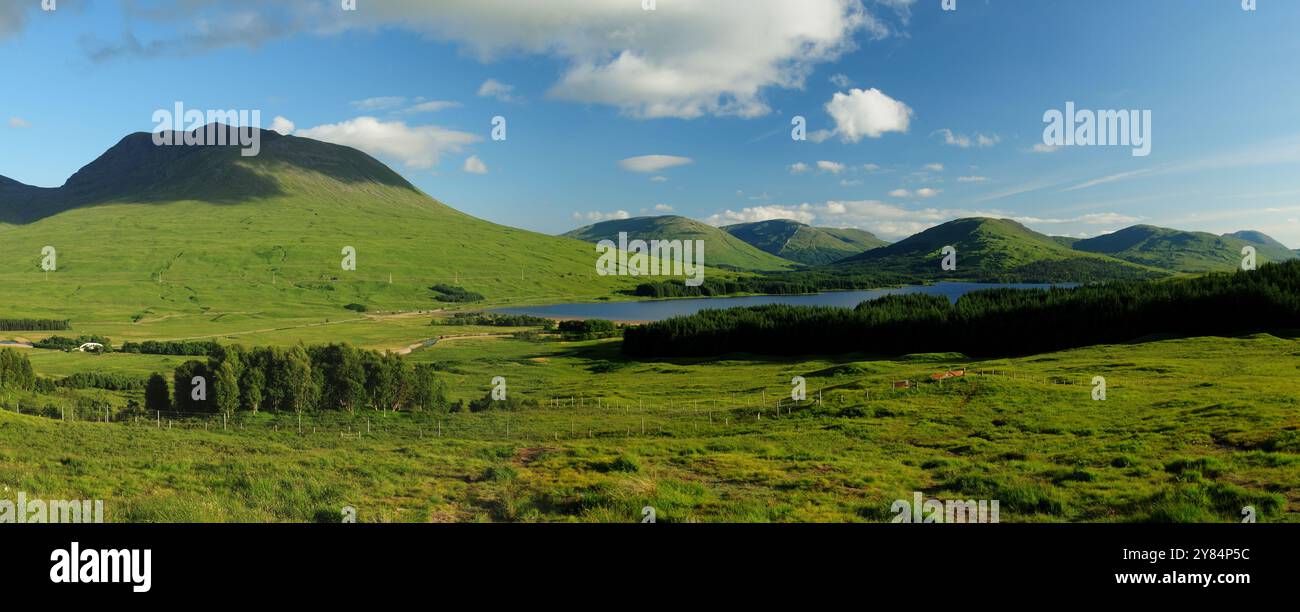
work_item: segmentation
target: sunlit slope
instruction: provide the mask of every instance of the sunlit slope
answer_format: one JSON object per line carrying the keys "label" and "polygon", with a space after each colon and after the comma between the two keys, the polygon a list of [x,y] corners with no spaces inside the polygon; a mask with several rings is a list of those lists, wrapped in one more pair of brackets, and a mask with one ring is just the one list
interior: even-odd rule
{"label": "sunlit slope", "polygon": [[[293,315],[343,311],[344,304],[357,303],[376,309],[440,308],[428,286],[438,283],[457,284],[497,302],[600,297],[633,285],[631,279],[596,275],[594,247],[578,241],[501,226],[463,214],[423,194],[374,159],[354,149],[265,132],[260,156],[244,158],[232,147],[149,147],[147,134],[132,135],[57,190],[33,190],[7,182],[0,194],[0,281],[0,311],[6,316],[90,317],[111,318],[181,312],[254,312]],[[42,271],[42,247],[56,248],[57,271]],[[344,247],[356,249],[356,271],[343,270]]]}
{"label": "sunlit slope", "polygon": [[[964,279],[997,281],[1050,282],[1085,282],[1124,278],[1141,278],[1159,276],[1165,272],[1102,255],[1074,250],[1057,240],[1034,231],[1012,220],[987,218],[964,218],[938,225],[893,244],[871,250],[833,264],[836,269],[903,272],[931,279]],[[951,245],[956,251],[956,270],[942,270],[943,248]]]}
{"label": "sunlit slope", "polygon": [[1113,233],[1075,242],[1073,246],[1078,250],[1104,254],[1131,262],[1183,272],[1225,271],[1237,268],[1242,260],[1242,248],[1249,245],[1257,249],[1258,264],[1273,261],[1280,261],[1295,257],[1284,246],[1261,232],[1248,231],[1218,236],[1213,234],[1164,228],[1147,225],[1139,225],[1126,228]]}
{"label": "sunlit slope", "polygon": [[789,260],[808,265],[826,264],[889,244],[866,231],[853,229],[818,228],[787,219],[765,221],[732,225],[721,228],[730,234],[763,251]]}
{"label": "sunlit slope", "polygon": [[565,236],[593,243],[608,239],[617,243],[620,232],[626,232],[629,240],[703,240],[705,247],[705,264],[711,266],[724,266],[743,270],[760,271],[785,270],[795,266],[792,262],[762,251],[718,228],[684,217],[670,215],[654,217],[643,217],[605,221],[570,231]]}

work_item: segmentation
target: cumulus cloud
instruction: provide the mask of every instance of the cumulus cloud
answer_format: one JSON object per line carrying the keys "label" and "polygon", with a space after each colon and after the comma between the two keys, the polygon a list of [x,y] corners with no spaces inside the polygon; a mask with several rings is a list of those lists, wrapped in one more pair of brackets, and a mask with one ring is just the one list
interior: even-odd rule
{"label": "cumulus cloud", "polygon": [[695,160],[686,157],[663,155],[647,155],[623,159],[618,163],[624,170],[641,173],[654,173],[669,168],[691,164]]}
{"label": "cumulus cloud", "polygon": [[293,133],[295,129],[295,125],[293,122],[282,116],[276,116],[272,122],[269,129],[284,135],[289,135]]}
{"label": "cumulus cloud", "polygon": [[513,94],[514,86],[500,82],[494,79],[487,79],[479,88],[477,94],[480,97],[487,97],[496,99],[503,102],[512,102],[517,100]]}
{"label": "cumulus cloud", "polygon": [[667,182],[670,180],[665,176],[659,175],[651,178],[649,181],[659,183]]}
{"label": "cumulus cloud", "polygon": [[611,212],[591,211],[586,213],[576,212],[572,214],[573,219],[590,223],[593,223],[610,220],[618,220],[627,219],[631,217],[630,213],[625,210],[618,210]]}
{"label": "cumulus cloud", "polygon": [[937,135],[941,135],[946,145],[964,148],[969,148],[973,147],[982,148],[991,147],[999,143],[1002,138],[996,134],[988,135],[977,133],[972,136],[956,133],[949,129],[944,128],[932,132],[931,136]]}
{"label": "cumulus cloud", "polygon": [[888,194],[892,197],[903,198],[929,198],[934,197],[940,194],[942,190],[930,188],[922,188],[914,190],[903,189],[902,188],[893,190]]}
{"label": "cumulus cloud", "polygon": [[664,213],[670,213],[674,211],[674,207],[670,205],[664,204],[656,204],[653,209],[655,212]]}
{"label": "cumulus cloud", "polygon": [[889,132],[907,133],[913,110],[904,103],[890,97],[877,89],[873,88],[868,90],[853,89],[846,93],[836,92],[826,106],[826,110],[836,124],[835,132],[845,142],[855,143],[866,137],[876,139]]}
{"label": "cumulus cloud", "polygon": [[376,156],[396,159],[408,167],[420,169],[427,169],[437,165],[441,156],[450,153],[459,153],[465,146],[481,140],[478,135],[448,129],[436,126],[408,126],[401,121],[384,122],[368,115],[350,120],[296,131],[298,136],[354,147]]}
{"label": "cumulus cloud", "polygon": [[826,172],[833,174],[837,174],[845,170],[845,165],[841,163],[830,161],[823,161],[825,160],[816,162],[816,165],[819,171]]}
{"label": "cumulus cloud", "polygon": [[958,182],[966,183],[979,182],[983,182],[987,181],[987,177],[981,176],[962,176],[957,179]]}
{"label": "cumulus cloud", "polygon": [[806,163],[802,162],[797,162],[787,167],[788,171],[792,174],[802,174],[808,172],[810,168]]}
{"label": "cumulus cloud", "polygon": [[1036,143],[1031,147],[1030,152],[1040,154],[1053,153],[1059,150],[1062,147],[1041,143]]}
{"label": "cumulus cloud", "polygon": [[31,126],[30,122],[22,118],[18,117],[12,117],[8,122],[9,127],[18,129],[21,128],[27,128]]}
{"label": "cumulus cloud", "polygon": [[943,164],[939,163],[931,163],[924,166],[924,170],[935,172],[942,172],[945,168]]}
{"label": "cumulus cloud", "polygon": [[859,32],[874,40],[893,35],[905,24],[905,0],[884,0],[865,4],[859,0],[681,0],[661,3],[656,12],[643,11],[639,2],[612,2],[608,0],[554,0],[533,3],[514,0],[393,0],[366,3],[363,10],[348,12],[327,9],[319,0],[282,0],[273,4],[257,0],[189,0],[160,8],[130,2],[132,20],[166,23],[160,37],[141,40],[129,29],[120,42],[92,39],[84,43],[88,55],[101,60],[128,55],[190,54],[206,50],[236,46],[256,47],[299,32],[327,36],[354,29],[401,28],[456,46],[485,64],[506,56],[537,55],[556,59],[559,76],[546,93],[553,98],[613,106],[628,116],[694,118],[708,115],[761,116],[771,111],[762,94],[769,88],[799,89],[817,66],[836,60],[855,47]]}
{"label": "cumulus cloud", "polygon": [[464,172],[472,174],[484,175],[488,174],[488,167],[480,158],[472,155],[465,160],[463,167]]}

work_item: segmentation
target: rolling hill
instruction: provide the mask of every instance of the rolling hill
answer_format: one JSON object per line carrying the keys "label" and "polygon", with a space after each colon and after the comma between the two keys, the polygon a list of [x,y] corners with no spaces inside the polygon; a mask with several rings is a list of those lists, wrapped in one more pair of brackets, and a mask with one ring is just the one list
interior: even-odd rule
{"label": "rolling hill", "polygon": [[816,228],[793,220],[781,219],[724,226],[722,229],[743,241],[767,253],[792,261],[808,265],[823,265],[888,244],[867,231],[854,229]]}
{"label": "rolling hill", "polygon": [[[1082,282],[1118,278],[1148,278],[1162,275],[1160,271],[1101,255],[1076,251],[1052,237],[1035,232],[1012,220],[985,218],[964,218],[941,224],[893,244],[866,252],[831,265],[833,269],[848,271],[859,269],[910,274],[925,279],[956,279],[990,281],[1047,282]],[[953,245],[957,253],[956,271],[945,271],[941,269],[942,248]]]}
{"label": "rolling hill", "polygon": [[1283,261],[1297,257],[1296,253],[1275,239],[1261,232],[1252,230],[1244,230],[1223,235],[1224,238],[1234,238],[1242,240],[1256,247],[1258,255],[1268,261]]}
{"label": "rolling hill", "polygon": [[793,268],[792,262],[763,251],[718,228],[680,216],[669,215],[604,221],[567,232],[563,236],[593,243],[603,240],[617,241],[620,232],[626,232],[629,240],[635,239],[650,240],[704,240],[706,265],[753,271],[776,271]]}
{"label": "rolling hill", "polygon": [[[353,148],[263,131],[260,155],[243,158],[234,146],[155,146],[149,133],[130,134],[56,189],[32,188],[9,179],[0,179],[0,279],[7,289],[0,298],[0,312],[10,316],[139,318],[175,313],[232,317],[268,314],[347,313],[341,306],[357,303],[380,309],[442,308],[428,287],[440,283],[462,286],[498,303],[600,297],[635,286],[632,278],[596,275],[594,249],[581,242],[498,225],[461,213],[424,194],[374,158]],[[40,267],[42,247],[56,247],[57,271],[46,273]],[[357,253],[356,270],[342,269],[342,249],[351,246]]]}
{"label": "rolling hill", "polygon": [[1242,247],[1249,245],[1256,247],[1260,264],[1270,261],[1289,259],[1286,247],[1260,232],[1247,231],[1219,236],[1209,233],[1178,230],[1146,225],[1136,225],[1108,234],[1075,242],[1074,248],[1081,251],[1102,254],[1138,264],[1180,272],[1194,273],[1237,269],[1240,264]]}

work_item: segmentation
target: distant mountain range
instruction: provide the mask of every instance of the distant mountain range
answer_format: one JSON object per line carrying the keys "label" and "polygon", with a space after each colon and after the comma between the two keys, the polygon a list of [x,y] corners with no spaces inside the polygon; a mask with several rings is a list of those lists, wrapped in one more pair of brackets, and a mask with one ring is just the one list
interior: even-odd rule
{"label": "distant mountain range", "polygon": [[[892,244],[864,231],[813,227],[791,220],[775,220],[726,226],[720,229],[754,249],[792,263],[828,270],[891,272],[927,279],[947,277],[1015,281],[1086,281],[1116,278],[1135,278],[1236,269],[1242,260],[1242,247],[1255,246],[1258,264],[1295,258],[1298,254],[1258,230],[1220,235],[1139,225],[1094,238],[1079,239],[1041,234],[1009,219],[967,218],[947,222]],[[586,240],[597,240],[616,236],[619,230],[644,239],[702,238],[723,244],[713,261],[748,270],[774,270],[770,259],[755,266],[755,254],[710,230],[706,224],[673,215],[669,217],[647,217],[598,223],[564,235]],[[958,270],[946,274],[938,265],[945,245],[957,250]]]}
{"label": "distant mountain range", "polygon": [[[242,157],[238,146],[155,146],[149,133],[130,134],[56,188],[36,188],[0,176],[0,261],[12,263],[0,270],[5,316],[142,318],[169,312],[238,316],[274,312],[310,317],[359,303],[375,309],[440,308],[433,284],[457,285],[500,302],[598,299],[636,288],[645,278],[598,275],[592,242],[619,237],[705,240],[707,266],[782,274],[780,282],[795,285],[817,276],[819,287],[839,287],[838,278],[924,280],[1087,281],[1236,269],[1243,245],[1256,247],[1260,264],[1298,256],[1263,233],[1246,231],[1220,236],[1140,225],[1086,241],[1043,235],[1010,220],[979,218],[953,220],[890,245],[867,232],[816,227],[783,219],[718,228],[677,215],[601,222],[557,237],[499,225],[464,214],[424,194],[378,160],[349,147],[262,131],[259,156]],[[957,249],[957,271],[942,271],[939,265],[944,245]],[[45,246],[57,248],[57,270],[46,275],[40,264]],[[339,265],[347,246],[356,251],[356,270]]]}

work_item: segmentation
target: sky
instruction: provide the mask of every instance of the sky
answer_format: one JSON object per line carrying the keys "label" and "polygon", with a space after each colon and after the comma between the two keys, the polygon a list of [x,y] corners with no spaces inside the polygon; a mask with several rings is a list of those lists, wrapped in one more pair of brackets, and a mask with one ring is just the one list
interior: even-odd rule
{"label": "sky", "polygon": [[[154,130],[154,110],[171,108],[259,110],[264,128],[357,147],[387,163],[426,193],[455,208],[495,222],[552,234],[609,218],[677,213],[716,225],[787,217],[819,226],[862,228],[892,241],[960,216],[1005,216],[1052,235],[1094,236],[1139,223],[1220,233],[1253,228],[1300,248],[1300,83],[1293,58],[1300,54],[1300,1],[1259,0],[1247,11],[1240,0],[552,0],[357,0],[353,11],[341,0],[54,0],[54,11],[43,11],[40,0],[0,0],[0,175],[33,185],[56,187],[128,133]],[[1044,116],[1069,104],[1086,111],[1122,111],[1149,131],[1149,154],[1134,155],[1135,146],[1048,145]],[[496,117],[504,118],[504,140],[492,137]],[[792,137],[799,117],[806,138]]]}

